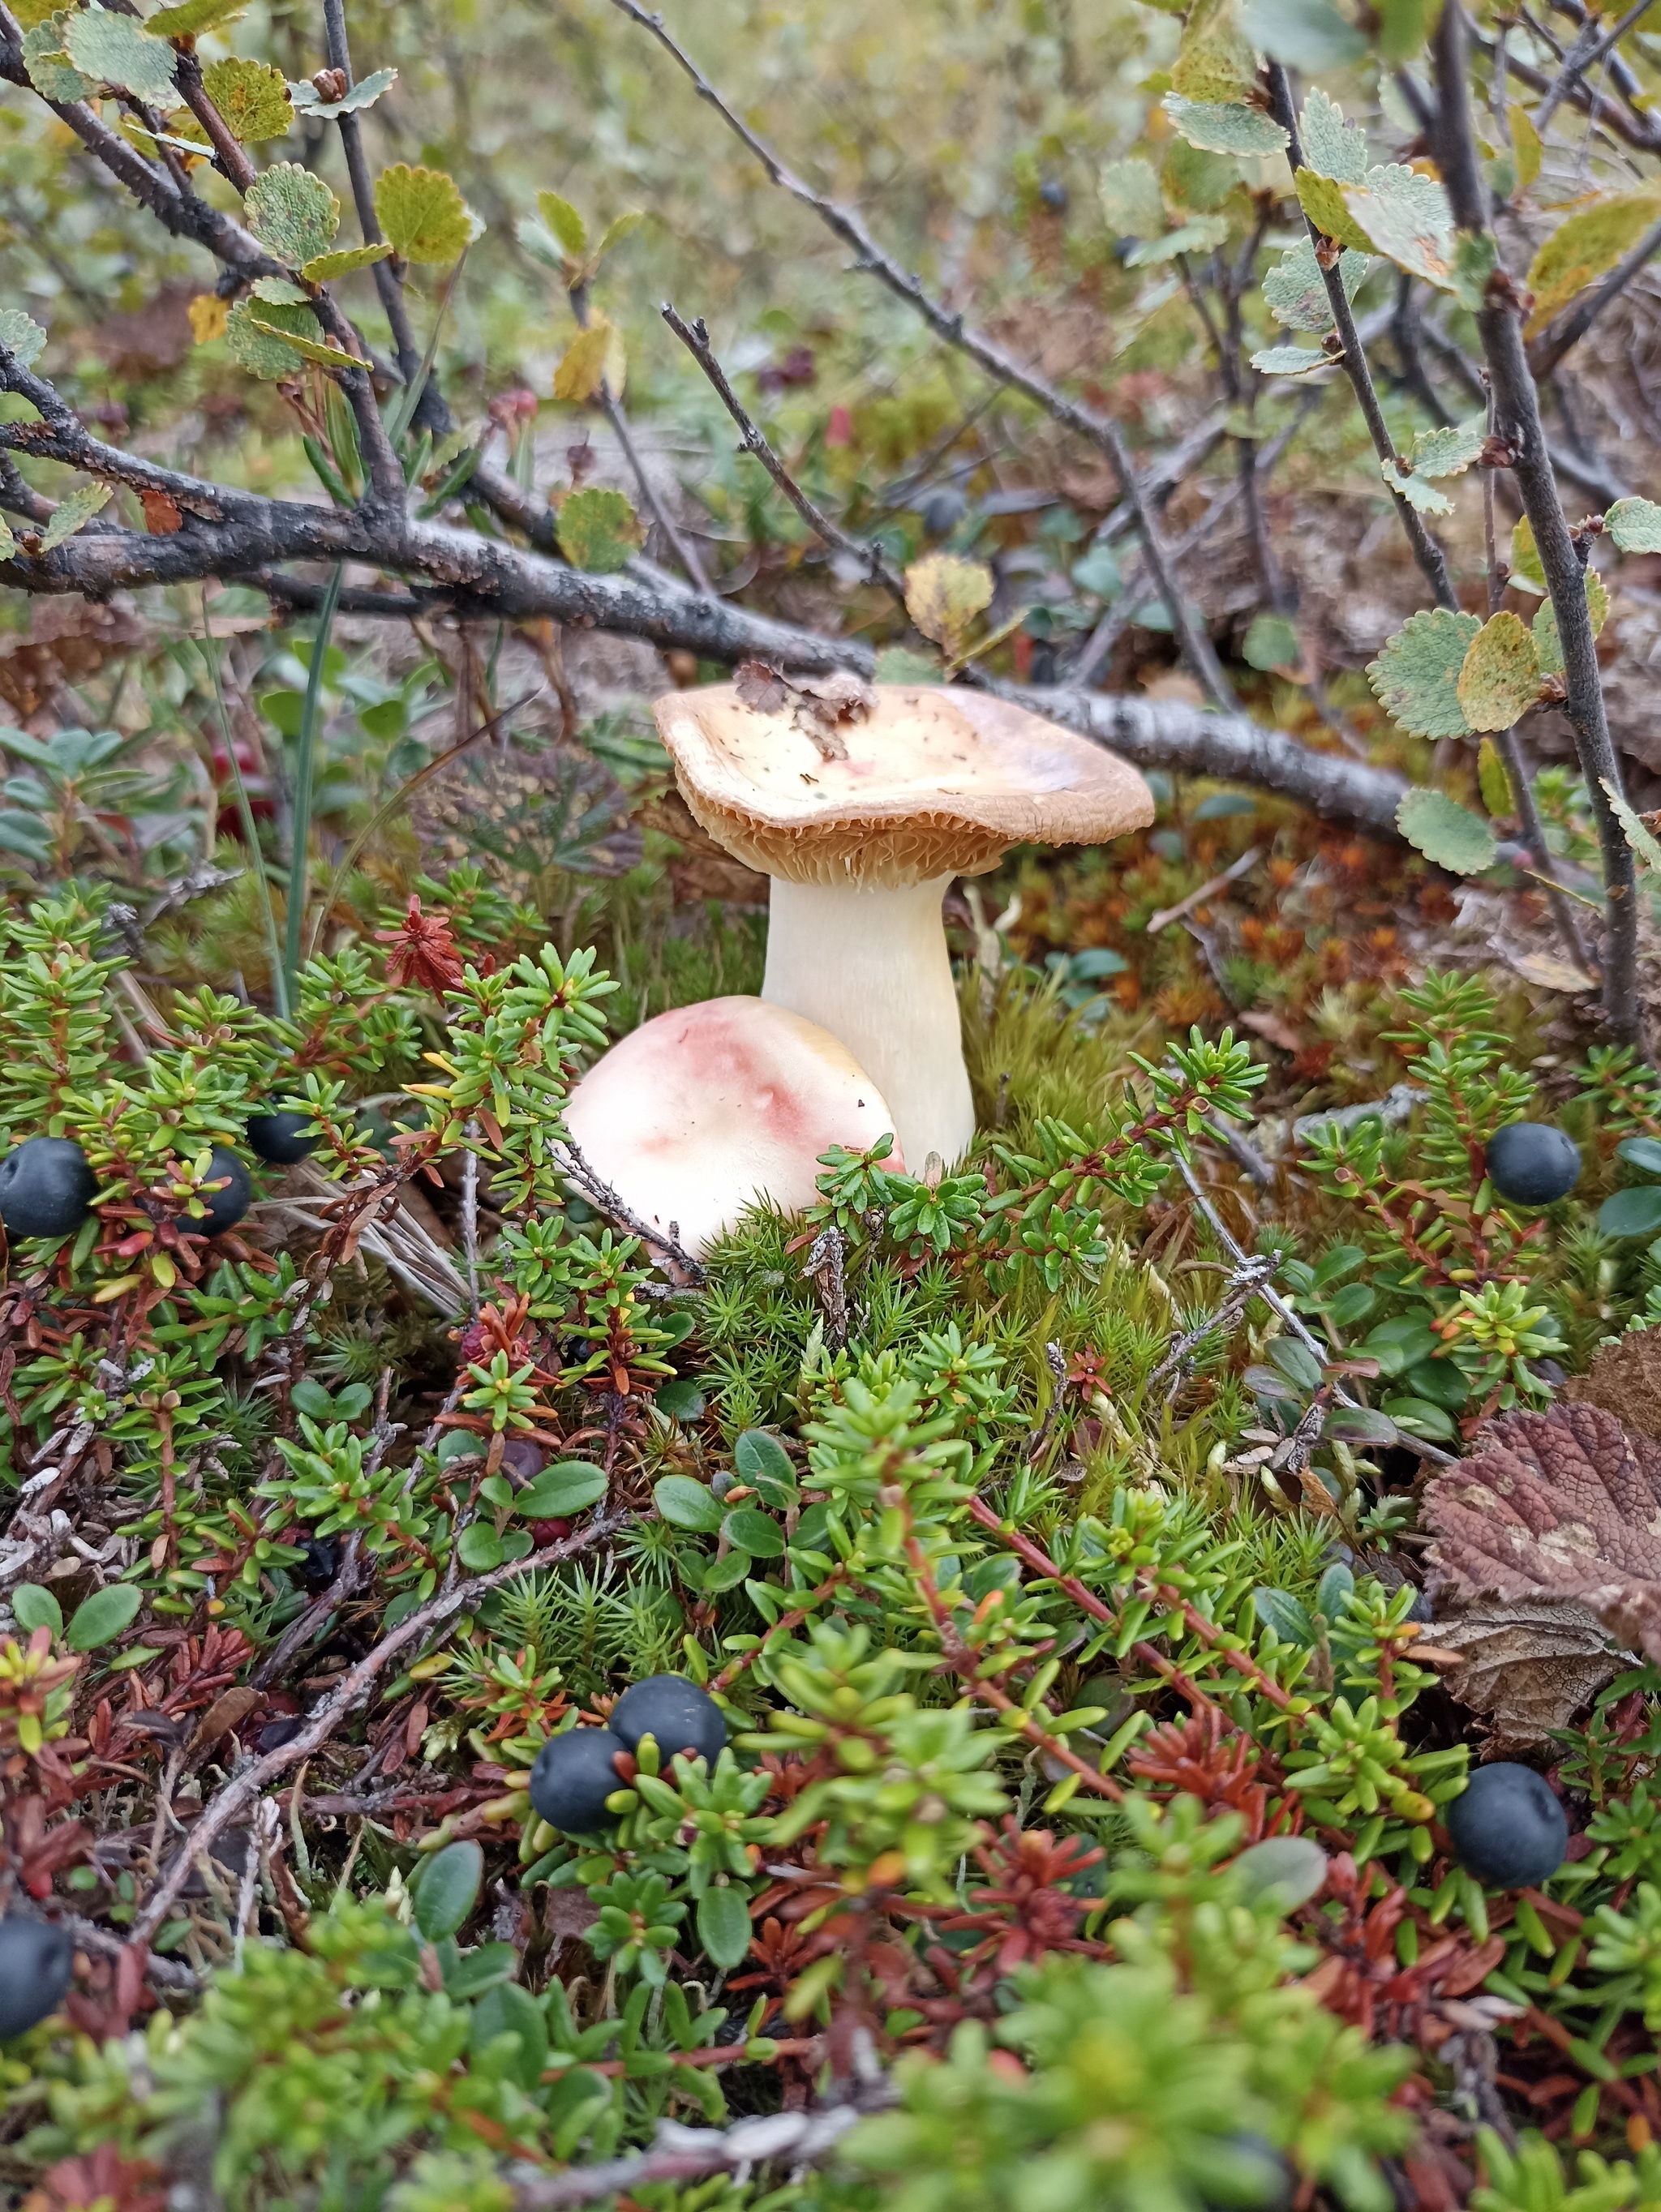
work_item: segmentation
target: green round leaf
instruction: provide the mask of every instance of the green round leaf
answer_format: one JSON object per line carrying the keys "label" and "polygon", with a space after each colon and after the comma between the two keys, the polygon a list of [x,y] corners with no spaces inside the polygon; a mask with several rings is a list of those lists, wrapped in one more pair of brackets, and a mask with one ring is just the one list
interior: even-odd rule
{"label": "green round leaf", "polygon": [[1309,1837],[1282,1836],[1268,1838],[1242,1853],[1231,1869],[1239,1881],[1247,1903],[1274,1902],[1283,1913],[1291,1911],[1317,1895],[1326,1878],[1328,1863],[1325,1852]]}
{"label": "green round leaf", "polygon": [[374,184],[374,205],[382,231],[397,252],[408,261],[427,264],[448,264],[457,259],[472,238],[472,222],[465,202],[453,179],[444,171],[399,163],[383,171]]}
{"label": "green round leaf", "polygon": [[1615,1237],[1654,1236],[1661,1228],[1661,1187],[1647,1187],[1619,1191],[1612,1194],[1600,1208],[1597,1224],[1601,1234]]}
{"label": "green round leaf", "polygon": [[1438,738],[1469,735],[1469,727],[1457,697],[1457,684],[1469,647],[1483,626],[1477,617],[1439,608],[1417,611],[1386,643],[1366,672],[1377,697],[1403,729],[1418,735]]}
{"label": "green round leaf", "polygon": [[484,1854],[478,1843],[465,1839],[447,1846],[428,1860],[415,1889],[413,1905],[415,1921],[423,1937],[435,1943],[456,1934],[472,1912],[481,1890],[484,1871]]}
{"label": "green round leaf", "polygon": [[1383,1411],[1408,1433],[1436,1441],[1451,1440],[1455,1433],[1455,1426],[1446,1410],[1423,1399],[1407,1395],[1391,1396],[1384,1401]]}
{"label": "green round leaf", "polygon": [[703,1574],[702,1589],[705,1594],[716,1595],[735,1588],[748,1578],[753,1562],[747,1553],[740,1550],[733,1550],[722,1558],[711,1562]]}
{"label": "green round leaf", "polygon": [[739,1965],[748,1954],[751,1938],[751,1920],[747,1894],[741,1887],[710,1887],[698,1902],[697,1918],[698,1937],[704,1952],[713,1964],[723,1971],[729,1971]]}
{"label": "green round leaf", "polygon": [[457,1553],[461,1564],[471,1572],[485,1572],[502,1564],[503,1555],[501,1540],[493,1524],[488,1522],[475,1522],[464,1529],[457,1542]]}
{"label": "green round leaf", "polygon": [[326,253],[339,228],[340,207],[338,198],[324,181],[297,163],[283,161],[266,169],[249,187],[244,201],[244,219],[250,231],[278,258],[296,266]]}
{"label": "green round leaf", "polygon": [[1624,1140],[1616,1148],[1618,1157],[1647,1173],[1661,1175],[1661,1142],[1647,1137],[1637,1137]]}
{"label": "green round leaf", "polygon": [[1441,792],[1415,787],[1404,794],[1398,805],[1396,819],[1403,836],[1430,860],[1457,874],[1479,874],[1494,865],[1499,849],[1492,830],[1481,818]]}
{"label": "green round leaf", "polygon": [[1292,1593],[1275,1587],[1258,1586],[1253,1592],[1254,1608],[1259,1621],[1274,1629],[1280,1640],[1305,1649],[1312,1646],[1316,1638],[1316,1627],[1306,1608]]}
{"label": "green round leaf", "polygon": [[573,566],[591,573],[614,573],[625,566],[642,542],[642,532],[632,507],[622,492],[600,488],[573,492],[559,507],[556,525],[561,549]]}
{"label": "green round leaf", "polygon": [[654,1394],[654,1402],[659,1410],[678,1422],[689,1423],[702,1418],[705,1406],[703,1394],[696,1383],[686,1378],[672,1377],[659,1386]]}
{"label": "green round leaf", "polygon": [[606,1494],[610,1480],[605,1470],[585,1460],[562,1461],[538,1474],[529,1487],[515,1496],[514,1510],[526,1519],[566,1518],[600,1501]]}
{"label": "green round leaf", "polygon": [[139,1611],[142,1600],[139,1589],[131,1583],[113,1583],[90,1595],[77,1608],[68,1624],[65,1640],[70,1649],[78,1652],[87,1652],[114,1639],[129,1626]]}
{"label": "green round leaf", "polygon": [[730,1544],[757,1558],[780,1557],[785,1549],[783,1534],[779,1524],[764,1511],[745,1505],[726,1515],[722,1530]]}
{"label": "green round leaf", "polygon": [[1661,506],[1646,498],[1633,496],[1615,501],[1604,515],[1605,530],[1619,550],[1628,554],[1661,552]]}
{"label": "green round leaf", "polygon": [[712,1533],[720,1528],[726,1514],[721,1501],[703,1484],[688,1476],[671,1475],[660,1478],[654,1486],[654,1500],[660,1517],[676,1527],[701,1533]]}
{"label": "green round leaf", "polygon": [[30,1634],[41,1626],[48,1628],[55,1640],[62,1635],[64,1626],[61,1607],[56,1596],[42,1584],[26,1583],[16,1586],[11,1599],[12,1612],[19,1627]]}
{"label": "green round leaf", "polygon": [[734,1447],[734,1466],[740,1480],[755,1487],[766,1504],[779,1508],[794,1503],[800,1494],[790,1456],[776,1437],[763,1430],[750,1430],[740,1434]]}

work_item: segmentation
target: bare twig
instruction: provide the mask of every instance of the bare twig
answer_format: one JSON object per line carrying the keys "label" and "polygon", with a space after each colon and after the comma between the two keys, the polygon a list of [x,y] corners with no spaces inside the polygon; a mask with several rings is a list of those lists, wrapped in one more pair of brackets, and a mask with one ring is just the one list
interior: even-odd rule
{"label": "bare twig", "polygon": [[1585,294],[1561,321],[1542,334],[1527,350],[1532,373],[1539,381],[1548,378],[1570,349],[1581,340],[1606,307],[1630,284],[1661,248],[1661,222],[1657,222],[1603,281]]}
{"label": "bare twig", "polygon": [[665,303],[660,311],[664,320],[691,352],[739,428],[743,448],[760,461],[772,480],[805,523],[824,544],[859,562],[873,581],[880,583],[903,606],[904,603],[904,580],[875,543],[857,539],[824,514],[788,474],[764,434],[740,403],[709,341],[706,327],[701,317],[689,327],[671,303]]}
{"label": "bare twig", "polygon": [[1159,910],[1148,918],[1145,933],[1150,937],[1189,914],[1231,884],[1249,872],[1262,856],[1261,848],[1255,846],[1235,860],[1230,866],[1170,908]]}
{"label": "bare twig", "polygon": [[[1556,617],[1567,684],[1565,704],[1598,831],[1608,905],[1607,940],[1603,964],[1603,1006],[1611,1030],[1624,1040],[1640,1041],[1637,989],[1637,903],[1635,860],[1608,796],[1622,791],[1621,768],[1609,726],[1581,560],[1560,501],[1544,441],[1537,394],[1522,339],[1522,298],[1500,263],[1489,281],[1477,323],[1491,379],[1496,429],[1515,455],[1513,466]],[[1486,232],[1488,210],[1477,161],[1466,88],[1464,21],[1460,9],[1450,0],[1438,22],[1433,45],[1439,98],[1435,149],[1457,225],[1466,232]]]}
{"label": "bare twig", "polygon": [[607,1184],[587,1160],[578,1143],[567,1133],[558,1146],[566,1173],[577,1185],[588,1202],[668,1261],[687,1284],[703,1284],[706,1273],[701,1263],[678,1241],[678,1224],[671,1223],[666,1234],[642,1220],[612,1187]]}
{"label": "bare twig", "polygon": [[132,1924],[132,1941],[146,1944],[165,1918],[202,1854],[289,1768],[313,1756],[366,1697],[392,1658],[505,1582],[582,1554],[612,1535],[626,1517],[620,1510],[599,1515],[578,1534],[467,1580],[433,1598],[387,1632],[312,1713],[304,1728],[289,1741],[243,1768],[217,1791],[191,1829],[186,1849],[174,1857]]}
{"label": "bare twig", "polygon": [[1214,701],[1226,710],[1236,702],[1208,637],[1193,623],[1168,560],[1155,519],[1116,423],[1068,397],[931,295],[921,282],[881,247],[859,215],[818,192],[793,173],[735,111],[668,32],[660,15],[649,12],[636,0],[611,0],[614,6],[654,37],[759,162],[770,180],[809,209],[856,253],[856,266],[876,277],[920,315],[932,331],[1001,382],[1021,392],[1065,427],[1095,445],[1106,457],[1132,509],[1156,587],[1168,611],[1184,659]]}
{"label": "bare twig", "polygon": [[690,2182],[721,2172],[747,2173],[757,2166],[787,2163],[792,2171],[820,2165],[830,2157],[865,2112],[879,2109],[893,2100],[885,2081],[861,2089],[853,2101],[809,2112],[783,2112],[739,2120],[723,2131],[695,2129],[661,2120],[653,2147],[641,2154],[552,2174],[526,2164],[507,2166],[504,2177],[513,2187],[515,2212],[557,2212],[631,2193],[648,2184]]}

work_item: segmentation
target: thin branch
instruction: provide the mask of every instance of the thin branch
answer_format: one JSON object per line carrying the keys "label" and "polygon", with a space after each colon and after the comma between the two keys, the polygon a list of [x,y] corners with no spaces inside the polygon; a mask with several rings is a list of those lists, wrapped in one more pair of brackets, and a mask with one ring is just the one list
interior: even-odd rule
{"label": "thin branch", "polygon": [[661,15],[648,12],[637,0],[612,0],[613,6],[654,36],[763,167],[770,179],[809,209],[856,253],[856,267],[873,276],[915,311],[938,337],[964,353],[995,379],[1024,393],[1063,426],[1092,443],[1104,454],[1117,477],[1122,495],[1131,506],[1155,586],[1168,611],[1183,657],[1214,702],[1227,711],[1237,703],[1208,635],[1193,623],[1166,556],[1154,516],[1118,428],[1109,417],[1071,399],[930,294],[921,281],[882,249],[860,216],[816,191],[792,172],[731,106],[665,27]]}
{"label": "thin branch", "polygon": [[1597,35],[1597,19],[1590,15],[1581,26],[1573,47],[1565,58],[1560,75],[1538,108],[1533,119],[1536,131],[1542,139],[1557,106],[1579,80],[1594,70],[1614,52],[1621,40],[1642,18],[1655,0],[1634,0],[1634,4],[1603,36]]}
{"label": "thin branch", "polygon": [[[1620,762],[1609,730],[1585,587],[1585,568],[1558,495],[1522,335],[1522,300],[1501,264],[1497,264],[1476,319],[1491,380],[1497,433],[1515,453],[1513,467],[1555,613],[1567,682],[1565,710],[1574,730],[1577,750],[1602,848],[1609,924],[1603,967],[1603,1007],[1611,1030],[1625,1041],[1641,1042],[1637,991],[1637,896],[1634,858],[1608,795],[1623,790]],[[1464,21],[1456,0],[1447,0],[1434,32],[1433,46],[1439,99],[1435,149],[1457,226],[1469,233],[1487,229],[1487,201],[1479,168],[1466,90]]]}
{"label": "thin branch", "polygon": [[[1454,610],[1457,605],[1442,550],[1420,514],[1395,487],[1396,447],[1389,430],[1342,279],[1341,259],[1334,258],[1329,268],[1323,257],[1323,238],[1316,225],[1305,216],[1305,229],[1316,252],[1335,329],[1342,346],[1342,364],[1352,386],[1412,552],[1439,606]],[[1284,64],[1272,61],[1269,65],[1271,113],[1288,135],[1287,159],[1294,174],[1305,164],[1291,88]]]}
{"label": "thin branch", "polygon": [[667,1235],[643,1221],[589,1164],[579,1146],[568,1133],[559,1142],[569,1178],[577,1183],[588,1202],[636,1237],[681,1272],[686,1283],[696,1285],[704,1282],[707,1273],[700,1262],[678,1241],[678,1223],[670,1223]]}
{"label": "thin branch", "polygon": [[572,2212],[570,2209],[630,2194],[650,2183],[687,2183],[726,2172],[746,2175],[757,2166],[787,2162],[792,2172],[827,2161],[863,2114],[893,2101],[885,2081],[861,2092],[856,2100],[808,2112],[782,2112],[739,2120],[723,2131],[698,2130],[663,2119],[651,2148],[632,2155],[552,2174],[527,2164],[508,2166],[503,2176],[514,2188],[514,2212]]}
{"label": "thin branch", "polygon": [[601,1514],[580,1533],[461,1583],[433,1598],[387,1632],[317,1707],[296,1735],[244,1768],[215,1794],[191,1829],[186,1848],[175,1856],[132,1924],[132,1942],[146,1944],[161,1924],[201,1856],[283,1772],[319,1750],[339,1724],[362,1702],[392,1658],[507,1581],[585,1553],[614,1534],[627,1517],[621,1510]]}
{"label": "thin branch", "polygon": [[765,435],[744,408],[711,347],[702,317],[689,327],[670,302],[660,309],[664,320],[691,352],[739,428],[743,448],[757,459],[803,521],[826,544],[858,561],[873,582],[880,583],[904,607],[905,598],[904,580],[875,543],[856,538],[829,518],[800,489],[776,456]]}

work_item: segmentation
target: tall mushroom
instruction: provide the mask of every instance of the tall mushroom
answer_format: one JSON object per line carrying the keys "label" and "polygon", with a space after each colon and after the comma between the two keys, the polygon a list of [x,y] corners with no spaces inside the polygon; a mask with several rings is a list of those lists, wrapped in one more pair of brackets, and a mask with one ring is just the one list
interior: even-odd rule
{"label": "tall mushroom", "polygon": [[769,942],[762,996],[830,1030],[871,1075],[892,1109],[899,1146],[916,1174],[933,1153],[947,1164],[962,1156],[974,1136],[974,1114],[940,905],[953,877],[988,872],[1013,844],[1100,843],[1153,819],[1153,795],[1137,770],[1085,739],[993,696],[965,689],[858,684],[848,678],[801,685],[751,663],[735,683],[668,695],[654,709],[689,809],[723,848],[771,878]]}

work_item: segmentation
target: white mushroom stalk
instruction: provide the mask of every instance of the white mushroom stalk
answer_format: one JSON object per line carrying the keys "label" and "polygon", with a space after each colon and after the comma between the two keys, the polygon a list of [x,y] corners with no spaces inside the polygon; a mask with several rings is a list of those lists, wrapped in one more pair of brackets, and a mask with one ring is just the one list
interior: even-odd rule
{"label": "white mushroom stalk", "polygon": [[975,1118],[940,904],[953,878],[985,872],[1014,844],[1101,842],[1153,819],[1153,795],[1136,770],[1090,742],[987,693],[937,686],[862,686],[849,677],[795,682],[757,664],[745,664],[734,684],[666,696],[654,708],[684,796],[697,822],[731,854],[771,878],[770,938],[763,995],[839,1036],[888,1100],[899,1149],[913,1174],[923,1174],[932,1154],[949,1167],[973,1142]]}
{"label": "white mushroom stalk", "polygon": [[959,1008],[942,921],[942,901],[952,878],[946,875],[897,885],[793,881],[776,876],[772,882],[763,999],[811,1020],[840,1039],[872,1078],[893,1112],[897,1147],[916,1173],[923,1173],[932,1153],[949,1165],[968,1150],[975,1133],[974,1105],[962,1048]]}

